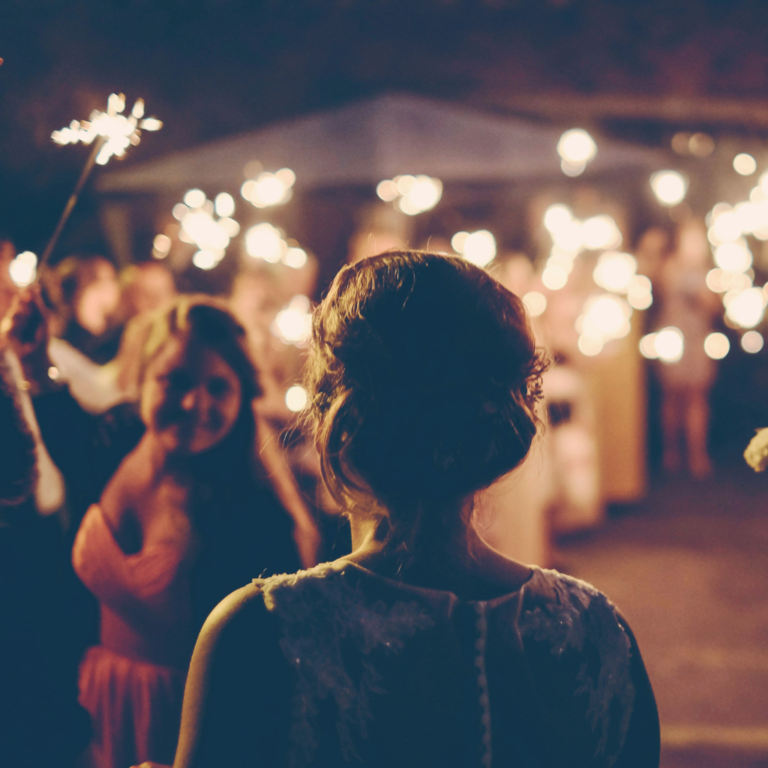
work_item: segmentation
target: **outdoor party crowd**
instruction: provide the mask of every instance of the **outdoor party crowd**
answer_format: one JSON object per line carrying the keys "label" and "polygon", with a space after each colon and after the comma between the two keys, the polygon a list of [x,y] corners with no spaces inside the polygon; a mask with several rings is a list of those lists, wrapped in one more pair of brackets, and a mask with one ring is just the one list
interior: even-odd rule
{"label": "outdoor party crowd", "polygon": [[[268,271],[241,274],[229,299],[177,293],[172,273],[158,260],[131,265],[120,273],[101,255],[71,255],[44,271],[38,283],[20,290],[7,278],[14,245],[0,235],[0,713],[0,765],[123,768],[144,763],[185,766],[267,765],[466,766],[657,766],[660,732],[654,698],[634,636],[618,610],[589,584],[506,558],[484,544],[471,520],[482,491],[523,463],[540,426],[541,376],[549,362],[536,343],[522,302],[481,269],[455,256],[391,251],[342,269],[314,315],[310,350],[279,344],[271,328],[286,297]],[[302,381],[307,402],[302,419],[286,404],[285,389]]]}

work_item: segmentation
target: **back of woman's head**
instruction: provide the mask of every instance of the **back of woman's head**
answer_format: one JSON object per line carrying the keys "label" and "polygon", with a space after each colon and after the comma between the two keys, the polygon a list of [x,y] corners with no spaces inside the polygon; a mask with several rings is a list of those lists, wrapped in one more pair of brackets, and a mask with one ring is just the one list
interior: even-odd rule
{"label": "back of woman's head", "polygon": [[540,396],[540,375],[545,365],[533,338],[522,302],[485,272],[459,258],[421,252],[388,252],[342,269],[316,313],[307,378],[309,396],[308,417],[314,428],[326,483],[335,497],[349,508],[358,497],[372,494],[385,509],[391,527],[409,529],[417,519],[422,527],[441,510],[455,510],[456,502],[483,488],[519,465],[527,455],[539,424],[534,407]]}

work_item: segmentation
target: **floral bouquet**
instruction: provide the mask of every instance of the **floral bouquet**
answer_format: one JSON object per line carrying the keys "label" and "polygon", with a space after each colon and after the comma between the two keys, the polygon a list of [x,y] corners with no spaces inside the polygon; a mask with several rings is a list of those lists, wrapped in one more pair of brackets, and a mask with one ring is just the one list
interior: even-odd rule
{"label": "floral bouquet", "polygon": [[768,428],[758,429],[756,434],[751,440],[744,453],[744,457],[747,463],[757,472],[761,472],[765,470],[768,465]]}

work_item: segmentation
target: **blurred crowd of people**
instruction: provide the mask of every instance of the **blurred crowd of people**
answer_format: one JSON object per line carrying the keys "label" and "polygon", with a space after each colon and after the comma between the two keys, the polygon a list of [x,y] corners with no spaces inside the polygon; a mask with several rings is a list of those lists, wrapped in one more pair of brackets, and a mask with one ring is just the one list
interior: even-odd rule
{"label": "blurred crowd of people", "polygon": [[285,389],[298,378],[303,351],[276,340],[269,327],[281,306],[279,278],[266,271],[240,275],[230,301],[178,294],[172,273],[160,262],[136,263],[119,272],[108,258],[94,254],[70,255],[42,273],[38,284],[22,289],[12,285],[7,267],[15,252],[10,239],[0,237],[0,315],[4,317],[0,350],[3,494],[0,504],[0,579],[4,622],[0,634],[0,764],[19,766],[56,765],[129,766],[151,754],[156,761],[173,762],[186,668],[201,623],[220,600],[252,578],[308,568],[350,548],[349,534],[329,499],[317,494],[317,456],[301,444],[286,448],[280,438],[295,416],[285,405]]}

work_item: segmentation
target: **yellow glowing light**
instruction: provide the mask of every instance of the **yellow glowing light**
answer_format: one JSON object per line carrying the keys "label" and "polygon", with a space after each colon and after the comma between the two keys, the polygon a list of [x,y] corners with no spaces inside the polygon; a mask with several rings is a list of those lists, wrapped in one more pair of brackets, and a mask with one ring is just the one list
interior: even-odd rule
{"label": "yellow glowing light", "polygon": [[224,230],[206,211],[196,210],[187,214],[181,222],[182,229],[191,239],[203,249],[219,250],[224,249],[229,245],[230,239]]}
{"label": "yellow glowing light", "polygon": [[614,292],[627,292],[637,269],[637,263],[635,258],[628,253],[609,252],[600,256],[593,274],[593,280],[601,287]]}
{"label": "yellow glowing light", "polygon": [[182,203],[178,203],[173,207],[172,212],[173,217],[180,221],[186,216],[189,211],[186,205]]}
{"label": "yellow glowing light", "polygon": [[714,260],[718,267],[727,272],[744,272],[750,268],[753,260],[752,255],[745,241],[741,240],[735,242],[727,242],[717,247],[714,252]]}
{"label": "yellow glowing light", "polygon": [[652,293],[648,292],[638,293],[634,293],[630,291],[627,297],[628,302],[633,309],[642,310],[648,309],[653,303],[653,298]]}
{"label": "yellow glowing light", "polygon": [[691,154],[697,157],[705,157],[709,155],[714,151],[715,143],[711,136],[702,132],[698,132],[691,135],[688,144],[688,149]]}
{"label": "yellow glowing light", "polygon": [[125,107],[125,95],[112,93],[109,97],[106,112],[93,111],[88,121],[73,121],[69,126],[53,132],[51,136],[54,142],[63,145],[80,142],[84,144],[91,144],[98,136],[104,140],[96,158],[96,164],[105,165],[112,156],[122,157],[129,146],[140,143],[141,130],[156,131],[162,127],[162,122],[154,118],[144,118],[144,103],[142,99],[137,100],[129,115],[123,114]]}
{"label": "yellow glowing light", "polygon": [[647,359],[658,359],[659,356],[656,347],[656,341],[658,334],[656,333],[651,333],[642,337],[639,344],[639,349],[642,355]]}
{"label": "yellow glowing light", "polygon": [[630,280],[627,291],[627,301],[633,309],[643,310],[648,308],[653,304],[652,287],[650,279],[643,275],[634,275]]}
{"label": "yellow glowing light", "polygon": [[463,253],[464,249],[464,245],[466,241],[469,236],[469,232],[461,231],[453,235],[451,242],[452,247],[456,253]]}
{"label": "yellow glowing light", "polygon": [[577,320],[576,329],[578,333],[591,338],[600,339],[604,342],[613,339],[622,338],[628,334],[630,330],[629,319],[632,313],[631,307],[622,298],[609,294],[603,294],[589,298],[585,303],[583,312]]}
{"label": "yellow glowing light", "polygon": [[723,212],[723,213],[714,218],[712,226],[708,229],[708,237],[713,244],[717,245],[738,240],[742,235],[741,223],[734,210]]}
{"label": "yellow glowing light", "polygon": [[215,211],[218,216],[222,218],[229,218],[235,213],[235,200],[229,193],[223,192],[217,195],[215,199]]}
{"label": "yellow glowing light", "polygon": [[765,207],[751,202],[742,202],[735,205],[734,212],[740,228],[743,233],[750,233],[761,228],[765,222]]}
{"label": "yellow glowing light", "polygon": [[307,263],[307,255],[304,249],[297,247],[289,247],[283,259],[283,263],[288,266],[295,269],[299,269]]}
{"label": "yellow glowing light", "polygon": [[[424,175],[415,176],[414,183],[408,185],[408,190],[397,202],[397,206],[400,210],[408,215],[415,215],[434,208],[441,198],[443,187],[441,181]],[[398,191],[400,191],[400,186],[398,181]]]}
{"label": "yellow glowing light", "polygon": [[576,128],[564,132],[557,143],[557,151],[563,161],[567,162],[572,167],[577,167],[589,163],[596,155],[597,151],[597,147],[593,139],[588,132],[582,129]]}
{"label": "yellow glowing light", "polygon": [[461,252],[466,260],[480,267],[484,267],[490,263],[496,256],[496,242],[492,233],[487,230],[480,230],[467,235],[464,239]]}
{"label": "yellow glowing light", "polygon": [[311,317],[310,310],[311,304],[306,296],[299,295],[294,297],[286,308],[278,313],[272,325],[272,332],[285,343],[301,346],[307,343],[311,335]]}
{"label": "yellow glowing light", "polygon": [[581,234],[584,248],[591,250],[602,250],[612,248],[616,248],[622,243],[622,236],[613,218],[608,215],[600,215],[584,220]]}
{"label": "yellow glowing light", "polygon": [[550,256],[547,260],[546,265],[547,267],[556,265],[565,269],[568,275],[572,270],[577,252],[567,251],[555,246],[551,249]]}
{"label": "yellow glowing light", "polygon": [[217,223],[230,238],[234,238],[240,231],[240,226],[238,222],[231,218],[220,218]]}
{"label": "yellow glowing light", "polygon": [[559,264],[549,264],[542,273],[541,279],[545,287],[551,290],[558,290],[562,288],[567,284],[568,276],[568,270]]}
{"label": "yellow glowing light", "polygon": [[36,277],[36,270],[38,260],[36,254],[30,251],[24,251],[16,256],[10,263],[8,267],[10,277],[12,282],[18,287],[25,287],[33,283]]}
{"label": "yellow glowing light", "polygon": [[164,234],[158,234],[153,241],[153,246],[155,250],[159,253],[167,254],[170,250],[171,246],[171,238]]}
{"label": "yellow glowing light", "polygon": [[728,284],[725,278],[726,273],[720,268],[714,268],[707,273],[706,278],[706,285],[713,293],[723,293],[728,290]]}
{"label": "yellow glowing light", "polygon": [[246,251],[252,258],[259,258],[269,263],[278,263],[287,251],[288,247],[282,236],[280,230],[268,223],[264,222],[249,229],[246,233],[245,238]]}
{"label": "yellow glowing light", "polygon": [[201,189],[191,189],[184,194],[183,201],[185,205],[192,209],[201,208],[204,204],[206,200],[206,195]]}
{"label": "yellow glowing light", "polygon": [[678,204],[684,199],[687,192],[688,181],[679,172],[671,170],[665,170],[654,173],[651,177],[650,181],[651,187],[658,201],[665,206],[673,206]]}
{"label": "yellow glowing light", "polygon": [[566,176],[575,177],[581,175],[586,168],[587,163],[573,163],[564,159],[561,162],[561,170]]}
{"label": "yellow glowing light", "polygon": [[565,251],[574,252],[581,250],[583,243],[583,225],[580,221],[573,219],[564,224],[557,229],[551,232],[553,241],[557,247]]}
{"label": "yellow glowing light", "polygon": [[709,333],[704,342],[704,350],[708,357],[717,360],[723,359],[728,353],[730,349],[730,343],[727,337],[723,334],[719,332]]}
{"label": "yellow glowing light", "polygon": [[724,303],[726,307],[726,317],[739,326],[745,328],[752,328],[759,324],[763,318],[765,309],[765,302],[762,289],[754,287],[739,291],[734,291],[734,295],[724,297]]}
{"label": "yellow glowing light", "polygon": [[403,196],[407,195],[416,184],[418,179],[411,175],[402,175],[396,177],[394,181],[399,195]]}
{"label": "yellow glowing light", "polygon": [[241,195],[256,207],[263,208],[282,204],[291,199],[292,189],[296,179],[295,174],[291,169],[284,168],[274,173],[264,171],[255,178],[247,181],[241,187]]}
{"label": "yellow glowing light", "polygon": [[384,180],[379,183],[376,190],[378,197],[385,202],[393,202],[399,195],[397,184],[392,180]]}
{"label": "yellow glowing light", "polygon": [[683,355],[684,347],[684,340],[682,332],[677,328],[673,326],[668,326],[657,333],[654,343],[657,357],[667,363],[673,363],[679,361]]}
{"label": "yellow glowing light", "polygon": [[578,338],[577,345],[580,352],[586,356],[596,356],[603,350],[604,344],[602,339],[581,334]]}
{"label": "yellow glowing light", "polygon": [[533,317],[538,317],[546,310],[547,304],[547,299],[540,291],[530,291],[521,298],[529,314]]}
{"label": "yellow glowing light", "polygon": [[295,385],[286,390],[285,401],[286,405],[291,412],[300,412],[306,407],[308,400],[308,395],[305,389],[299,385]]}
{"label": "yellow glowing light", "polygon": [[752,155],[745,153],[741,153],[736,155],[733,161],[734,170],[741,175],[748,176],[754,174],[757,169],[757,163],[755,159]]}
{"label": "yellow glowing light", "polygon": [[572,211],[565,205],[559,204],[555,204],[548,207],[544,214],[543,221],[545,228],[550,232],[554,232],[563,227],[568,225],[573,218]]}
{"label": "yellow glowing light", "polygon": [[764,340],[762,335],[757,331],[752,330],[745,332],[741,339],[741,345],[745,352],[752,354],[755,354],[761,351],[764,345]]}
{"label": "yellow glowing light", "polygon": [[216,254],[209,250],[200,250],[195,253],[192,259],[193,264],[197,267],[203,270],[209,270],[215,267],[219,261]]}

